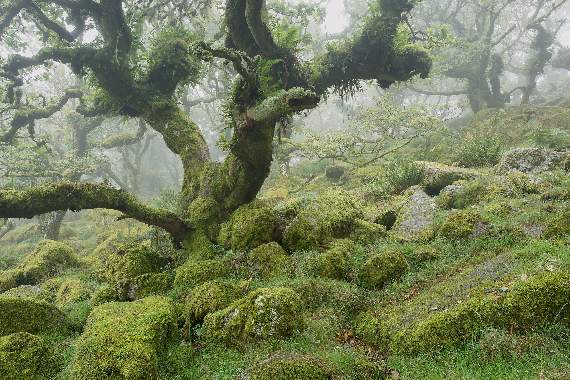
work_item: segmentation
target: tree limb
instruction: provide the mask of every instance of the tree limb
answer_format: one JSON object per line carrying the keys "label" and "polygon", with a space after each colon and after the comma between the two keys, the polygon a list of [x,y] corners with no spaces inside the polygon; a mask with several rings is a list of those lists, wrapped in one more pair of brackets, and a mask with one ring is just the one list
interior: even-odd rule
{"label": "tree limb", "polygon": [[101,184],[64,182],[56,184],[49,184],[25,190],[0,190],[0,218],[31,218],[39,214],[62,210],[81,211],[79,210],[102,208],[116,210],[124,213],[126,217],[132,218],[149,225],[160,227],[170,233],[174,238],[182,240],[192,228],[174,214],[167,211],[155,209],[145,205],[139,201],[132,195],[126,192]]}

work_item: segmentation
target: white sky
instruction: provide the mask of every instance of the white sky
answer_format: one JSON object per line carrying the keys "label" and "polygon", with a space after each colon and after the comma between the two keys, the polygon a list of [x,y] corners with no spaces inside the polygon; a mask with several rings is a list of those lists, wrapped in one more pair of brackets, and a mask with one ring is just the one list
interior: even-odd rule
{"label": "white sky", "polygon": [[324,27],[326,32],[329,34],[333,34],[341,32],[348,26],[348,18],[345,9],[343,0],[329,0],[326,9],[327,14]]}

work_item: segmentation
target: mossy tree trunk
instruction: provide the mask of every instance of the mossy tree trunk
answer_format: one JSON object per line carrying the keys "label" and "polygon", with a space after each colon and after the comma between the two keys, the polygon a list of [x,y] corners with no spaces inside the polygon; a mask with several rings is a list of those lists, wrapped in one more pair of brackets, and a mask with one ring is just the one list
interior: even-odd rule
{"label": "mossy tree trunk", "polygon": [[[87,115],[116,113],[145,120],[151,128],[162,134],[169,149],[181,158],[184,168],[183,190],[184,214],[177,218],[160,210],[154,210],[140,204],[130,196],[101,185],[64,185],[64,193],[57,193],[57,187],[47,187],[20,193],[0,191],[0,211],[0,216],[16,217],[54,210],[105,207],[118,209],[139,220],[165,228],[179,238],[192,235],[191,231],[205,232],[212,238],[216,233],[216,227],[240,206],[254,199],[269,173],[273,156],[273,141],[277,122],[295,113],[314,108],[331,87],[344,94],[356,91],[359,80],[377,80],[384,88],[397,81],[406,80],[417,74],[426,76],[431,68],[431,61],[426,52],[411,43],[397,46],[396,30],[413,6],[413,0],[377,0],[362,28],[355,35],[330,45],[325,53],[310,62],[301,62],[292,51],[278,45],[265,23],[264,0],[227,0],[226,5],[227,42],[225,47],[213,47],[204,42],[198,43],[189,40],[183,30],[151,48],[143,66],[148,68],[142,76],[133,69],[133,37],[125,16],[122,0],[89,1],[76,2],[45,1],[41,3],[54,3],[80,17],[71,19],[78,29],[83,29],[88,18],[94,20],[102,37],[100,45],[60,45],[43,47],[35,57],[12,56],[3,68],[6,78],[19,78],[22,70],[52,61],[68,64],[80,76],[88,69],[92,72],[103,95],[82,102],[81,111]],[[227,158],[221,163],[211,161],[207,144],[199,128],[178,105],[175,94],[177,87],[190,81],[199,69],[198,60],[207,62],[215,58],[231,62],[238,74],[227,111],[233,133]],[[0,25],[0,35],[15,13],[26,9],[26,1],[19,10],[12,7]],[[43,25],[64,40],[69,36],[58,32],[55,22]],[[26,205],[22,197],[32,200]],[[37,198],[47,202],[38,205]]]}

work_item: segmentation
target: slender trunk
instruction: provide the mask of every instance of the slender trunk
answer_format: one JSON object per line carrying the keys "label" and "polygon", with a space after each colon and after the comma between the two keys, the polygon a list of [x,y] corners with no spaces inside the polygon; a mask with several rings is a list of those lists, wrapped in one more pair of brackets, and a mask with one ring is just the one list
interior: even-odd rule
{"label": "slender trunk", "polygon": [[48,222],[45,228],[45,233],[44,235],[45,239],[54,240],[59,240],[60,232],[63,221],[67,211],[58,211],[53,214],[53,218]]}

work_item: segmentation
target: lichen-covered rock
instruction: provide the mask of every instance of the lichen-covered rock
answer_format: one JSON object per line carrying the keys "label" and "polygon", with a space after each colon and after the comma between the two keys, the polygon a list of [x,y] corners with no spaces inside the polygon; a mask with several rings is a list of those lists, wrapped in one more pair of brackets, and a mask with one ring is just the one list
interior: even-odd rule
{"label": "lichen-covered rock", "polygon": [[539,173],[556,169],[562,169],[566,168],[570,154],[567,152],[560,152],[546,149],[534,148],[515,148],[505,153],[496,168],[497,174],[506,174],[510,172]]}
{"label": "lichen-covered rock", "polygon": [[190,289],[209,281],[225,277],[230,274],[230,268],[226,262],[219,260],[196,260],[190,259],[184,264],[178,268],[177,267],[174,283],[174,288],[185,288]]}
{"label": "lichen-covered rock", "polygon": [[233,302],[239,297],[240,291],[233,282],[221,280],[213,280],[205,283],[193,289],[186,307],[187,321],[188,325],[193,325],[197,323],[201,323],[206,315],[225,308]]}
{"label": "lichen-covered rock", "polygon": [[422,190],[412,188],[409,197],[402,206],[399,212],[398,218],[395,224],[391,230],[390,235],[397,240],[402,241],[420,241],[427,240],[433,237],[434,233],[434,226],[437,207],[435,201]]}
{"label": "lichen-covered rock", "polygon": [[261,245],[250,252],[247,257],[248,265],[254,275],[263,278],[270,278],[286,274],[288,272],[290,264],[290,258],[286,251],[276,242]]}
{"label": "lichen-covered rock", "polygon": [[278,231],[278,220],[277,213],[270,207],[259,201],[254,201],[252,203],[242,206],[232,214],[228,221],[222,226],[219,237],[219,241],[227,248],[231,249],[238,252],[245,252],[253,249],[263,244],[269,243],[275,240],[279,240]]}
{"label": "lichen-covered rock", "polygon": [[79,262],[73,251],[73,249],[66,244],[49,240],[41,241],[31,254],[27,256],[19,266],[12,270],[4,272],[0,278],[0,291],[4,291],[16,286],[23,285],[35,285],[51,277],[56,276],[69,268],[78,266]]}
{"label": "lichen-covered rock", "polygon": [[108,239],[97,247],[93,253],[91,259],[94,263],[96,274],[105,281],[116,282],[131,280],[143,274],[160,272],[167,263],[165,259],[152,249],[149,241],[124,243],[118,242],[113,239]]}
{"label": "lichen-covered rock", "polygon": [[0,295],[0,336],[20,332],[27,332],[33,334],[47,332],[65,332],[69,326],[69,322],[64,314],[55,306],[44,301],[38,301],[32,298],[23,298]]}
{"label": "lichen-covered rock", "polygon": [[176,318],[175,309],[170,300],[163,297],[149,297],[144,299],[128,303],[115,302],[105,304],[94,309],[88,319],[84,332],[78,342],[71,369],[71,378],[88,380],[111,379],[158,379],[158,356],[164,348],[166,344],[176,330]]}
{"label": "lichen-covered rock", "polygon": [[439,229],[439,235],[451,240],[459,240],[478,235],[485,231],[485,225],[478,214],[471,210],[458,210],[450,213],[442,224]]}
{"label": "lichen-covered rock", "polygon": [[203,337],[210,342],[224,343],[228,345],[238,345],[250,341],[266,339],[287,337],[304,328],[304,321],[303,314],[304,308],[303,303],[298,294],[289,288],[264,288],[256,290],[222,310],[206,315],[203,325]]}
{"label": "lichen-covered rock", "polygon": [[337,372],[333,365],[319,358],[309,355],[279,354],[270,357],[249,370],[249,380],[291,380],[295,379],[312,380],[334,380]]}
{"label": "lichen-covered rock", "polygon": [[407,272],[409,266],[403,253],[398,251],[389,251],[376,254],[374,255],[367,260],[358,273],[358,277],[361,285],[370,289],[377,289],[381,288],[390,282],[398,279]]}
{"label": "lichen-covered rock", "polygon": [[315,199],[309,202],[299,210],[296,216],[284,231],[283,240],[284,246],[291,251],[316,249],[327,244],[335,239],[347,237],[353,231],[356,219],[362,219],[363,213],[362,208],[358,199],[350,193],[342,190],[333,189],[324,191]]}
{"label": "lichen-covered rock", "polygon": [[61,362],[51,348],[49,344],[40,337],[27,333],[23,332],[0,337],[0,377],[5,379],[40,380],[50,379],[54,378],[60,370]]}

